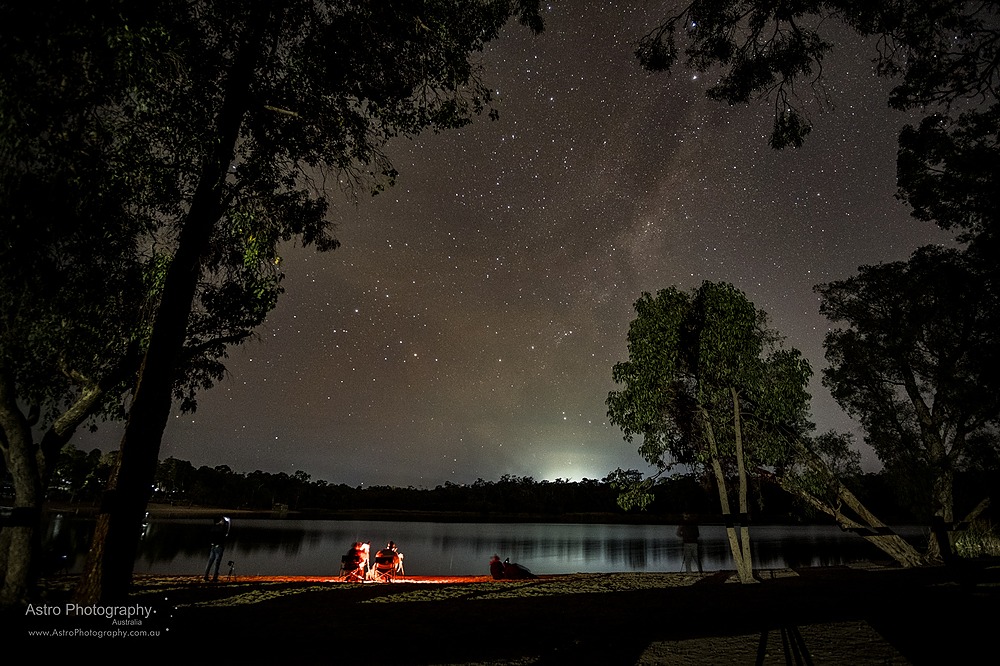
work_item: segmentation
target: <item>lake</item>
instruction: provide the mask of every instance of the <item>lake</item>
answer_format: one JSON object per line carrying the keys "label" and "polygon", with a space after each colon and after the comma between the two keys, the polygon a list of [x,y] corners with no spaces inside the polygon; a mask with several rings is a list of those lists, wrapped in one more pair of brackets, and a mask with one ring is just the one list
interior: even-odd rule
{"label": "lake", "polygon": [[[520,564],[537,574],[625,572],[676,572],[682,569],[682,546],[674,525],[569,524],[565,523],[457,523],[264,519],[234,519],[223,561],[234,561],[236,575],[289,575],[338,576],[341,558],[354,541],[370,541],[373,553],[393,539],[404,556],[405,574],[413,576],[446,576],[487,575],[489,558],[494,554]],[[833,526],[751,526],[751,539],[755,569],[839,565],[872,559],[885,560],[885,555],[856,535]],[[207,560],[210,519],[166,519],[152,521],[145,530],[135,568],[136,574],[203,574]],[[70,572],[80,572],[92,523],[88,520],[59,515],[50,520],[45,541],[50,552],[67,555],[66,566]],[[705,571],[734,569],[723,525],[700,526],[702,562]],[[920,539],[921,528],[900,528],[903,537]]]}

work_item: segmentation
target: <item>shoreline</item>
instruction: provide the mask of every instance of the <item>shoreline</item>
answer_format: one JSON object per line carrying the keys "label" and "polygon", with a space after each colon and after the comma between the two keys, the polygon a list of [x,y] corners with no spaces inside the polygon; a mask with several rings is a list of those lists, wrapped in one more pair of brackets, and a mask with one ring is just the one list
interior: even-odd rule
{"label": "shoreline", "polygon": [[[390,583],[348,583],[332,577],[244,577],[212,584],[192,576],[136,576],[135,592],[126,602],[152,611],[141,630],[160,630],[159,637],[127,637],[121,645],[178,658],[205,655],[258,662],[269,654],[322,657],[335,662],[357,660],[377,664],[688,664],[695,666],[724,663],[903,664],[972,662],[991,652],[1000,592],[1000,559],[964,562],[961,567],[906,569],[875,565],[758,571],[759,584],[740,585],[731,571],[706,574],[662,573],[560,574],[525,580],[493,580],[489,576],[408,578]],[[84,641],[27,637],[26,626],[53,626],[52,618],[20,618],[22,638],[40,648],[78,650]],[[66,585],[76,577],[49,580],[48,601],[55,607],[67,600]],[[208,634],[222,638],[217,651],[201,640]],[[92,618],[87,626],[109,629],[108,618]],[[80,619],[63,618],[64,626],[82,626]],[[790,645],[805,659],[791,660]]]}
{"label": "shoreline", "polygon": [[[422,511],[377,509],[325,510],[277,510],[231,509],[215,507],[175,505],[164,503],[150,503],[147,507],[149,517],[164,520],[193,518],[207,518],[221,514],[239,518],[286,520],[321,520],[395,522],[481,523],[631,524],[638,525],[678,525],[682,515],[594,513],[520,514],[444,511]],[[92,516],[98,514],[99,506],[57,503],[47,503],[43,510],[47,513],[63,513],[78,516]],[[837,526],[831,520],[802,521],[769,521],[753,522],[750,526]],[[725,525],[727,521],[721,516],[702,516],[699,525]],[[922,524],[905,522],[892,525],[896,527],[926,527]]]}

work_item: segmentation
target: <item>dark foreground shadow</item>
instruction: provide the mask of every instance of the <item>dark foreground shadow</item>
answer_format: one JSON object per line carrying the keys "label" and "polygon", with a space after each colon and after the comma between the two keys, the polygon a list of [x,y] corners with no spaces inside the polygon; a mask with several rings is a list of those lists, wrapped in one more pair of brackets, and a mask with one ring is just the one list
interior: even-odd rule
{"label": "dark foreground shadow", "polygon": [[[1000,563],[979,562],[958,573],[944,568],[912,570],[827,568],[801,571],[799,576],[768,579],[752,586],[723,581],[729,577],[706,577],[695,585],[619,591],[609,584],[602,591],[574,592],[572,575],[554,586],[552,578],[487,585],[472,583],[445,585],[414,583],[363,585],[300,583],[163,586],[143,589],[129,601],[157,609],[158,619],[143,626],[162,630],[156,638],[53,638],[26,636],[23,617],[6,617],[5,626],[34,654],[80,656],[87,652],[155,657],[157,663],[202,663],[215,660],[251,664],[273,659],[320,659],[333,663],[361,662],[367,664],[637,664],[652,643],[736,636],[759,637],[756,647],[757,664],[768,654],[790,664],[814,663],[806,628],[825,623],[864,622],[911,664],[970,663],[993,650],[1000,595]],[[600,574],[580,579],[588,590],[600,589]],[[30,616],[28,625],[45,624]],[[106,618],[94,624],[107,627]]]}

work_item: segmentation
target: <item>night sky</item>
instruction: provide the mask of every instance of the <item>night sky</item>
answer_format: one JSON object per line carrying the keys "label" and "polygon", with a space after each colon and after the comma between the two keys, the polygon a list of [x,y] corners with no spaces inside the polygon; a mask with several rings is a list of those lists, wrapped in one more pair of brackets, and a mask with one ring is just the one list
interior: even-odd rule
{"label": "night sky", "polygon": [[[649,469],[605,414],[613,364],[627,358],[626,333],[639,294],[672,286],[690,289],[704,280],[732,282],[771,317],[771,323],[814,364],[813,419],[821,430],[854,427],[818,382],[826,323],[812,286],[850,276],[859,265],[904,259],[918,246],[947,239],[930,224],[911,219],[907,207],[894,199],[896,135],[907,117],[886,107],[888,83],[873,76],[869,51],[849,37],[823,65],[831,106],[809,106],[815,128],[802,149],[770,150],[772,102],[732,108],[704,98],[707,83],[681,67],[671,75],[644,73],[633,56],[636,43],[662,17],[664,2],[638,2],[629,10],[608,2],[554,2],[546,13],[546,31],[538,37],[515,23],[483,55],[487,80],[496,89],[499,121],[480,118],[463,130],[399,141],[389,148],[400,175],[396,187],[355,205],[337,193],[333,213],[342,247],[326,255],[292,245],[283,249],[286,293],[254,342],[231,353],[228,379],[201,395],[198,412],[173,418],[164,435],[161,458],[173,456],[201,465],[228,465],[237,472],[301,470],[332,483],[426,487],[498,479],[505,474],[546,479],[600,479],[616,468]],[[116,431],[104,425],[99,433],[78,438],[78,449],[118,443]]]}

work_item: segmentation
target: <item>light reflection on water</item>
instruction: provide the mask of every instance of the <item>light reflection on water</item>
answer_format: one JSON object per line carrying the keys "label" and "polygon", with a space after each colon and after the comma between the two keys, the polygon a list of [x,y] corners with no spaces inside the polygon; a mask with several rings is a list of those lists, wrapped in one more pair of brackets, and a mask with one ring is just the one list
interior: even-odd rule
{"label": "light reflection on water", "polygon": [[[406,574],[416,576],[488,574],[488,561],[494,553],[524,565],[536,574],[623,572],[676,572],[682,569],[682,549],[674,525],[633,525],[534,523],[507,524],[247,519],[235,518],[223,561],[236,561],[236,575],[292,575],[337,576],[341,557],[354,541],[370,541],[373,552],[393,539],[403,554]],[[751,526],[751,540],[755,569],[837,565],[870,559],[886,559],[879,551],[856,535],[833,526]],[[135,568],[137,574],[202,574],[207,560],[210,519],[170,519],[153,521],[145,534]],[[89,521],[57,517],[48,528],[48,545],[52,551],[69,553],[69,570],[76,573],[81,569],[90,525]],[[701,526],[702,565],[706,572],[734,568],[723,526]],[[919,528],[900,529],[906,538],[920,538]]]}

